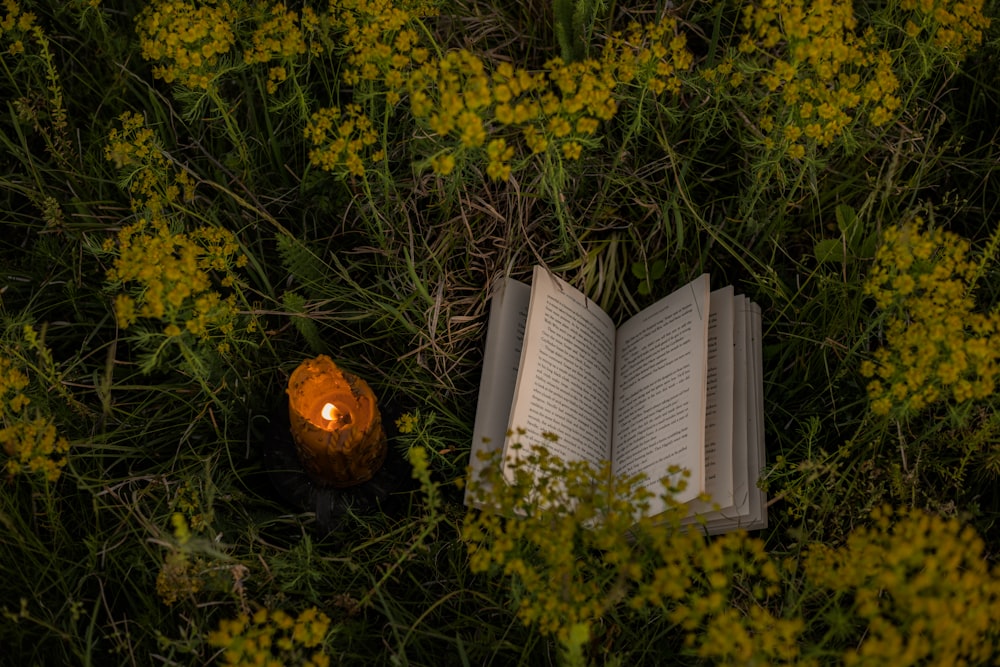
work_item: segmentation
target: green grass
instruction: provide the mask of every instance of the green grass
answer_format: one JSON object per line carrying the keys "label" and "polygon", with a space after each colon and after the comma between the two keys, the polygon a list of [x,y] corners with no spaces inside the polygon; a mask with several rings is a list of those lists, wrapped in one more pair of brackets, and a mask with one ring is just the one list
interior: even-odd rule
{"label": "green grass", "polygon": [[[763,306],[769,528],[758,536],[781,571],[780,594],[757,599],[747,562],[730,563],[732,604],[746,620],[757,606],[780,620],[801,619],[800,658],[833,665],[875,633],[847,598],[816,585],[791,563],[808,561],[817,544],[838,550],[884,504],[957,518],[982,536],[990,564],[1000,552],[1000,452],[996,394],[970,401],[943,400],[903,420],[874,414],[859,367],[883,343],[890,318],[864,292],[884,230],[916,217],[966,238],[982,261],[975,297],[982,313],[997,308],[1000,165],[997,2],[936,4],[980,7],[994,21],[977,43],[935,47],[931,18],[917,37],[906,37],[906,2],[854,2],[854,16],[875,35],[868,48],[889,53],[899,105],[888,123],[874,124],[868,100],[849,109],[849,121],[827,145],[781,128],[809,122],[760,79],[788,54],[787,40],[741,54],[745,3],[568,2],[440,1],[423,14],[417,1],[393,3],[405,16],[385,40],[411,28],[424,56],[406,50],[395,84],[381,60],[374,75],[350,78],[368,54],[342,18],[376,21],[365,2],[305,2],[323,20],[305,27],[305,49],[252,65],[243,60],[269,4],[234,0],[230,50],[205,66],[211,86],[166,80],[157,68],[172,62],[144,55],[139,37],[154,31],[143,3],[22,0],[0,6],[0,466],[0,664],[226,664],[209,634],[242,612],[319,609],[331,622],[320,645],[334,664],[736,663],[701,649],[716,616],[684,627],[676,600],[639,608],[611,602],[578,646],[518,617],[536,593],[498,567],[473,573],[461,531],[467,520],[459,482],[467,466],[491,288],[502,275],[525,279],[539,262],[581,288],[619,322],[704,270]],[[315,515],[283,501],[271,486],[263,456],[269,425],[285,408],[287,379],[299,361],[324,353],[371,383],[389,419],[413,413],[418,427],[389,443],[400,462],[419,446],[429,454],[427,476],[405,481],[386,512],[352,511],[333,533],[320,530]],[[557,96],[543,119],[501,123],[496,96],[475,109],[484,142],[461,142],[462,128],[437,133],[404,78],[461,48],[482,62],[494,96],[502,63],[534,73]],[[571,66],[551,59],[590,53],[614,82],[615,110],[589,135],[574,124],[589,111],[568,110],[574,92],[553,82]],[[665,43],[680,91],[656,93],[655,75],[628,77],[615,31],[675,18]],[[168,275],[163,267],[182,252],[156,250],[160,238],[182,247],[202,230],[230,234],[236,249],[219,263]],[[371,139],[323,167],[322,152],[335,152],[336,124],[311,139],[321,109],[351,105],[372,122]],[[122,230],[144,221],[136,239],[155,271],[124,283],[113,276],[126,260]],[[35,451],[16,435],[34,420],[53,425],[69,452]],[[163,312],[139,314],[128,327],[115,300],[129,294],[140,309],[171,289],[194,285]],[[106,156],[126,112],[141,115],[148,137],[127,136],[128,158]],[[232,296],[231,309],[209,312],[203,334],[184,328],[199,316],[198,295]],[[579,555],[581,571],[614,583],[614,571],[593,551]],[[514,151],[504,160],[492,159],[488,142],[502,138]],[[534,152],[522,129],[535,126],[550,144]],[[312,653],[298,644],[273,654],[300,663]],[[875,66],[843,63],[865,85]],[[829,89],[845,87],[801,64],[800,77],[819,77]],[[546,124],[555,117],[574,121],[565,137]],[[744,82],[708,73],[727,62]],[[39,472],[44,461],[62,463],[57,480]],[[354,150],[365,168],[360,174],[343,157]],[[270,66],[287,76],[269,91]],[[453,171],[434,166],[444,154],[455,158]],[[1000,585],[996,570],[984,576],[984,590]],[[987,643],[1000,633],[995,621],[980,636]],[[912,621],[886,613],[903,633]],[[488,175],[498,165],[511,168],[506,179]],[[687,40],[671,52],[675,32]]]}

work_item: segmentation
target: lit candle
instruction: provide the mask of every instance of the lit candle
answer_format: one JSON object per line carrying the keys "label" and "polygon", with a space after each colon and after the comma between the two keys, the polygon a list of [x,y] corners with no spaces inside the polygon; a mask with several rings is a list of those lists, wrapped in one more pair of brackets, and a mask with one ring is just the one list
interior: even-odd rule
{"label": "lit candle", "polygon": [[292,374],[288,386],[290,426],[299,459],[309,477],[314,483],[325,486],[348,487],[368,481],[379,469],[385,460],[387,443],[375,397],[369,385],[359,377],[343,371],[327,356],[321,355],[315,359],[305,360]]}

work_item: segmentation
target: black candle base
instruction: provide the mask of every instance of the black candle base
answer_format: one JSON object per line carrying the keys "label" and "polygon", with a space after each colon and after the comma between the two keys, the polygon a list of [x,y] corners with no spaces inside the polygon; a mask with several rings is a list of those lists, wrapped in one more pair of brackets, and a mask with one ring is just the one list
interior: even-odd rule
{"label": "black candle base", "polygon": [[318,485],[311,480],[300,463],[290,430],[287,409],[276,410],[270,417],[270,423],[266,431],[263,445],[264,465],[273,488],[284,502],[301,511],[315,513],[317,531],[325,535],[340,529],[351,515],[369,515],[377,513],[395,514],[404,504],[406,492],[415,488],[410,465],[403,455],[394,449],[395,419],[393,410],[382,408],[383,425],[388,441],[385,463],[371,479],[352,487],[340,488]]}

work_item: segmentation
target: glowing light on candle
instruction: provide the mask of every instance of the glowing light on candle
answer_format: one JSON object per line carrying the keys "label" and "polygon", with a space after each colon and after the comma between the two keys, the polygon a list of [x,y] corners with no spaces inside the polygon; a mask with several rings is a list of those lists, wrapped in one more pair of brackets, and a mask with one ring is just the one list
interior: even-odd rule
{"label": "glowing light on candle", "polygon": [[322,486],[347,487],[368,481],[381,468],[386,456],[387,444],[375,395],[363,379],[341,370],[328,356],[321,355],[317,358],[304,361],[291,375],[288,388],[290,428],[299,459],[312,482]]}

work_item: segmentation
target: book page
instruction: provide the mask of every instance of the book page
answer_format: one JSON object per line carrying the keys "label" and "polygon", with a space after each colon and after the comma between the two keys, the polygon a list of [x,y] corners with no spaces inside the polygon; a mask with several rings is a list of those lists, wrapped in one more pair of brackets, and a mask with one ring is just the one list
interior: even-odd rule
{"label": "book page", "polygon": [[734,397],[740,396],[745,400],[745,391],[735,390],[734,311],[734,290],[731,285],[711,292],[708,340],[708,364],[706,394],[705,446],[705,491],[711,498],[706,502],[696,499],[689,503],[689,510],[693,514],[728,510],[734,505],[733,454],[734,410]]}
{"label": "book page", "polygon": [[750,393],[753,397],[751,427],[749,442],[750,455],[756,463],[752,468],[752,476],[751,503],[754,523],[753,529],[767,528],[767,500],[765,492],[760,488],[759,481],[766,465],[766,461],[763,394],[764,390],[762,359],[762,315],[760,305],[750,302],[750,354],[747,358],[752,361],[753,377]]}
{"label": "book page", "polygon": [[[511,444],[518,441],[526,452],[532,445],[543,445],[565,461],[585,460],[596,466],[610,457],[611,422],[615,332],[613,322],[594,302],[564,281],[536,265],[531,288],[531,297],[517,382],[509,422],[511,432],[522,428],[525,433],[512,439],[505,448],[505,476],[511,480],[510,464],[519,456]],[[542,436],[548,432],[558,438],[552,441]]]}
{"label": "book page", "polygon": [[762,492],[757,485],[764,463],[763,436],[762,432],[763,414],[762,394],[760,385],[762,374],[760,326],[760,308],[741,295],[737,298],[736,323],[737,360],[736,373],[738,392],[745,396],[736,403],[736,427],[734,433],[734,474],[737,506],[730,511],[713,516],[706,525],[706,533],[717,534],[739,529],[755,530],[766,527],[766,507]]}
{"label": "book page", "polygon": [[699,519],[707,523],[707,533],[724,532],[730,526],[735,526],[741,519],[746,520],[750,514],[750,495],[751,484],[748,459],[748,448],[749,410],[754,408],[747,402],[753,400],[749,394],[749,360],[747,354],[749,334],[747,329],[749,302],[745,296],[737,295],[734,299],[734,380],[733,430],[732,449],[733,487],[733,503],[731,507],[721,509],[717,512],[704,513]]}
{"label": "book page", "polygon": [[[612,450],[615,474],[647,474],[646,487],[658,497],[664,492],[660,480],[666,476],[668,467],[674,464],[691,472],[686,491],[676,496],[676,500],[687,503],[704,489],[704,445],[709,293],[709,276],[704,274],[691,283],[640,312],[620,327],[617,339],[614,414],[615,427]],[[655,501],[650,511],[654,515],[665,508]]]}
{"label": "book page", "polygon": [[[483,361],[483,369],[481,378],[470,455],[469,466],[474,479],[480,473],[486,462],[480,457],[480,453],[487,453],[503,447],[516,383],[530,296],[530,286],[509,278],[502,281],[492,298]],[[471,503],[466,486],[466,504]]]}

